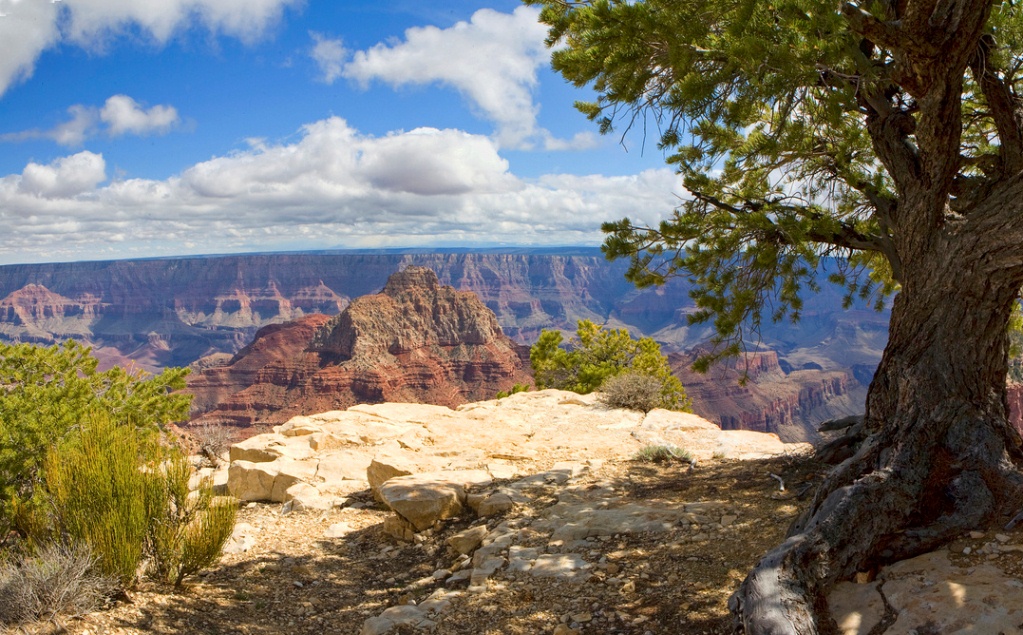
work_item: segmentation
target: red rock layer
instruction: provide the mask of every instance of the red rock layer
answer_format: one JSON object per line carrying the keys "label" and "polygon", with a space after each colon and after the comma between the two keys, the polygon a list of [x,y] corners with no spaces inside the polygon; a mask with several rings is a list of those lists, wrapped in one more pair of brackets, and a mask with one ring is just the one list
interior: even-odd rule
{"label": "red rock layer", "polygon": [[528,350],[503,334],[493,313],[473,294],[440,285],[432,269],[410,267],[390,277],[382,293],[356,299],[341,314],[331,318],[319,315],[261,329],[254,340],[224,366],[205,368],[190,380],[189,389],[195,396],[196,418],[193,423],[214,422],[241,426],[280,423],[295,415],[347,408],[353,404],[402,401],[454,406],[471,401],[487,399],[517,383],[529,383]]}
{"label": "red rock layer", "polygon": [[[706,375],[691,371],[692,356],[670,355],[673,370],[681,380],[692,400],[695,413],[718,424],[724,429],[738,429],[776,433],[785,441],[817,441],[816,427],[825,419],[862,412],[865,390],[848,371],[796,370],[787,374],[780,368],[776,352],[766,351],[716,365]],[[744,386],[740,381],[744,371],[747,378]]]}

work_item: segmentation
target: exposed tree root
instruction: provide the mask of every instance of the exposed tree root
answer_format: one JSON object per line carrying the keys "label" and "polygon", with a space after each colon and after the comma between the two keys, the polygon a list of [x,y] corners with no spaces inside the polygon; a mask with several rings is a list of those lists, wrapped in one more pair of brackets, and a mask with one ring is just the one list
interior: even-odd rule
{"label": "exposed tree root", "polygon": [[928,552],[971,530],[989,523],[998,514],[1016,511],[1023,474],[1015,468],[1000,427],[971,418],[947,426],[941,442],[934,439],[934,429],[920,426],[904,435],[897,443],[878,432],[867,438],[853,457],[838,465],[818,491],[809,509],[791,528],[789,538],[761,560],[729,601],[736,620],[736,631],[752,635],[813,635],[835,633],[837,628],[827,609],[826,594],[835,583],[861,571]]}

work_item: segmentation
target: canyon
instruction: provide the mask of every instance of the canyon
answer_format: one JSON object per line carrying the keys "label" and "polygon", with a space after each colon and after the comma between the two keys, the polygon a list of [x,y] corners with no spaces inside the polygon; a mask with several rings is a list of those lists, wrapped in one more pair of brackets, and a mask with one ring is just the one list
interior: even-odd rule
{"label": "canyon", "polygon": [[224,365],[207,367],[189,380],[197,416],[192,425],[212,424],[239,427],[243,436],[256,433],[259,426],[283,422],[300,414],[344,409],[361,403],[412,402],[454,407],[464,403],[491,398],[500,391],[508,391],[516,384],[529,383],[528,349],[504,335],[495,318],[475,294],[440,285],[434,271],[413,265],[392,275],[381,292],[356,298],[343,312],[333,318],[317,315],[260,330],[252,343]]}
{"label": "canyon", "polygon": [[[360,297],[380,292],[390,274],[410,266],[424,266],[436,272],[439,284],[476,294],[508,337],[521,345],[530,345],[544,328],[572,332],[581,318],[656,339],[673,357],[674,366],[695,399],[697,412],[721,425],[776,432],[788,440],[807,440],[816,420],[862,410],[864,392],[886,341],[888,315],[859,304],[844,310],[841,291],[823,283],[821,293],[807,297],[799,322],[766,323],[746,340],[763,367],[741,387],[739,366],[725,365],[705,376],[691,374],[684,360],[714,334],[710,325],[688,325],[687,317],[695,311],[686,280],[674,279],[662,287],[637,289],[624,278],[627,262],[607,262],[596,248],[531,249],[284,253],[0,266],[0,340],[48,344],[72,337],[91,346],[104,365],[118,364],[155,371],[168,366],[192,365],[196,369],[221,367],[245,349],[247,359],[236,365],[235,373],[270,373],[275,361],[291,356],[304,373],[313,371],[303,340]],[[199,415],[211,408],[210,400],[228,397],[229,388],[210,385],[196,403]],[[280,395],[270,392],[251,398],[270,408]]]}

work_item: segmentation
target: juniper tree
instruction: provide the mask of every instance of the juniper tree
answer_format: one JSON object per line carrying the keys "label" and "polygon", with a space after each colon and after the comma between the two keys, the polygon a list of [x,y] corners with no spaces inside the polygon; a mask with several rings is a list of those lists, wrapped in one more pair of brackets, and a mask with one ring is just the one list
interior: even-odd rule
{"label": "juniper tree", "polygon": [[824,282],[817,268],[826,256],[845,256],[851,270],[831,278],[854,296],[895,289],[887,345],[868,392],[865,421],[869,436],[856,454],[834,469],[782,544],[767,555],[746,578],[729,605],[748,634],[802,634],[826,632],[830,621],[822,598],[832,584],[857,572],[930,550],[971,529],[1003,521],[1023,504],[1021,439],[1007,421],[1008,324],[1023,281],[1023,106],[1018,90],[1023,74],[1023,9],[1016,3],[981,0],[882,0],[848,3],[804,0],[526,0],[542,6],[555,68],[577,86],[593,86],[598,97],[580,108],[606,132],[651,122],[688,188],[689,198],[659,227],[640,227],[627,219],[606,224],[605,254],[630,259],[629,278],[640,284],[655,284],[674,274],[691,278],[700,319],[713,321],[722,342],[734,344],[737,332],[766,320],[800,316],[801,296]]}

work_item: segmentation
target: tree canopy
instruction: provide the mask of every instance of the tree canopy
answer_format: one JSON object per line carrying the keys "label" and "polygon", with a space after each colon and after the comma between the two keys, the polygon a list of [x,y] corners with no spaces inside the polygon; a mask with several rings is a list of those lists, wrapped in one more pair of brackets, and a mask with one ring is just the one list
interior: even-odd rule
{"label": "tree canopy", "polygon": [[633,373],[654,378],[660,385],[659,407],[674,410],[688,410],[691,404],[680,381],[672,373],[667,357],[661,353],[659,344],[649,337],[634,340],[625,329],[604,329],[589,320],[578,321],[576,336],[566,348],[561,346],[564,336],[558,331],[544,330],[529,352],[537,388],[554,388],[586,394],[600,389],[608,379],[624,373]]}
{"label": "tree canopy", "polygon": [[[898,243],[907,224],[925,222],[957,231],[970,224],[969,211],[1023,167],[1023,135],[1014,92],[1021,77],[1023,25],[1019,6],[1011,3],[913,2],[834,3],[815,0],[671,0],[567,2],[559,0],[526,0],[543,6],[541,19],[549,25],[554,67],[577,86],[593,86],[597,100],[576,105],[606,132],[655,123],[659,143],[683,177],[690,198],[657,227],[640,227],[628,219],[605,223],[605,252],[611,257],[632,257],[629,278],[643,286],[677,273],[695,280],[696,320],[711,320],[726,339],[745,323],[755,328],[764,318],[799,317],[802,291],[817,289],[816,266],[822,256],[837,255],[849,259],[849,271],[831,276],[854,297],[874,298],[903,281],[906,260]],[[904,198],[918,193],[942,201],[926,218],[914,217]],[[932,59],[955,53],[950,76],[938,76]],[[948,47],[950,37],[978,43],[972,47]],[[941,114],[933,118],[920,115],[926,101]]]}

